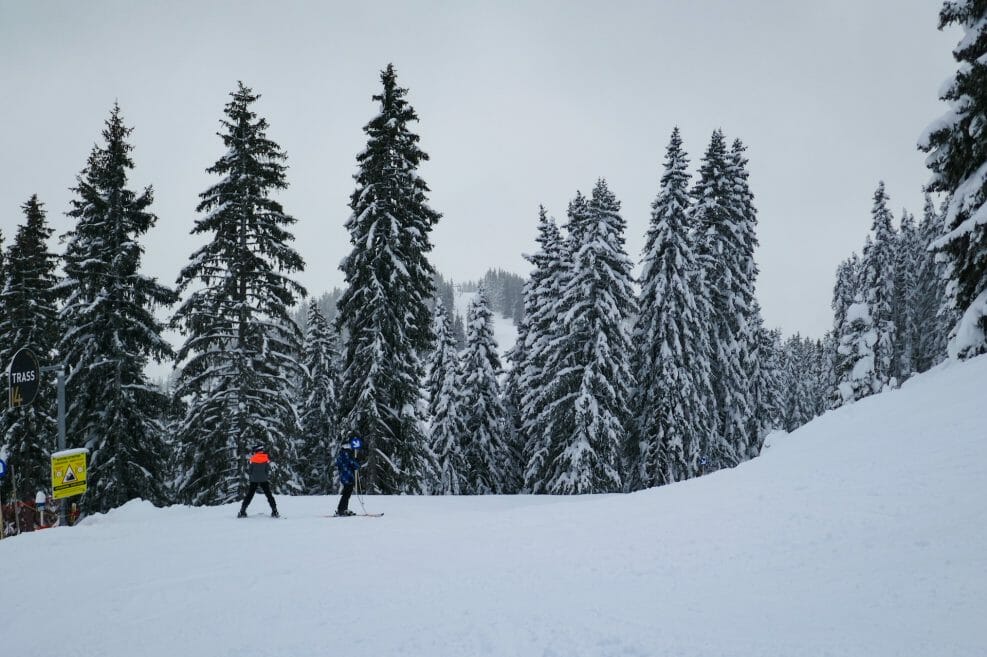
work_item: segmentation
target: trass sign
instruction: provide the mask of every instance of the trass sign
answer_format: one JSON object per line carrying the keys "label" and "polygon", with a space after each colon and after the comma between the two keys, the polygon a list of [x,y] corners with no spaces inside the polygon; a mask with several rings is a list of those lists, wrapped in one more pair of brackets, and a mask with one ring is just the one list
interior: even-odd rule
{"label": "trass sign", "polygon": [[34,400],[38,392],[40,381],[40,373],[38,363],[32,352],[24,347],[16,352],[8,370],[9,394],[9,403],[10,409],[31,404]]}

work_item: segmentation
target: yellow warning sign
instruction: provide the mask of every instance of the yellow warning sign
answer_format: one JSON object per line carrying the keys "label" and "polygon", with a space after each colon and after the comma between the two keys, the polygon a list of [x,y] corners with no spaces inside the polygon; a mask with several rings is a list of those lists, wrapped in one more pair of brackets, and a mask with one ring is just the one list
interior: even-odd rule
{"label": "yellow warning sign", "polygon": [[85,448],[54,453],[51,458],[52,484],[53,498],[58,499],[80,495],[86,491],[87,471],[87,458],[88,452]]}

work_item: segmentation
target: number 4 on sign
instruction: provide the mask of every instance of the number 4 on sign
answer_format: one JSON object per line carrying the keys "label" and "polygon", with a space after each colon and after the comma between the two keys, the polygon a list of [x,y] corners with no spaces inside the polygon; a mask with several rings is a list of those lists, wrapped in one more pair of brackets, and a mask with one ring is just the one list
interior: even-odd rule
{"label": "number 4 on sign", "polygon": [[14,386],[11,388],[10,399],[10,405],[13,407],[17,407],[21,405],[23,400],[19,386]]}

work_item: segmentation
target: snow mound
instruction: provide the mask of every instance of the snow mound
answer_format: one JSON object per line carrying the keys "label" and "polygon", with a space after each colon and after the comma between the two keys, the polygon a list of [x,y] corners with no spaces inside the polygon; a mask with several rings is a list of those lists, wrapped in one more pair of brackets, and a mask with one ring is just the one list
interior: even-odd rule
{"label": "snow mound", "polygon": [[[899,388],[832,411],[791,434],[774,434],[761,457],[732,470],[629,496],[366,497],[366,510],[387,512],[383,518],[328,518],[336,498],[280,497],[281,520],[270,519],[264,499],[254,499],[249,519],[235,520],[236,506],[158,509],[138,501],[72,529],[51,529],[0,541],[4,608],[0,621],[4,655],[64,656],[68,638],[88,656],[264,656],[632,656],[724,657],[923,656],[982,657],[987,641],[987,452],[986,356],[938,367]],[[54,619],[65,632],[50,632]]]}

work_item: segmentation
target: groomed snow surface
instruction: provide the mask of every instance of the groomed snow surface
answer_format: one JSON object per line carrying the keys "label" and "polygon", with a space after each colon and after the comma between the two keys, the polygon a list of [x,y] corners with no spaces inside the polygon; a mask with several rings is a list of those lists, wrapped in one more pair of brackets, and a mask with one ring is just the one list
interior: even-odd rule
{"label": "groomed snow surface", "polygon": [[0,642],[2,654],[19,657],[254,656],[626,656],[735,657],[852,656],[983,657],[987,644],[987,356],[943,366],[894,390],[827,414],[790,435],[775,434],[761,457],[738,468],[684,483],[630,495],[569,497],[368,497],[366,509],[385,512],[384,518],[326,518],[336,498],[278,498],[285,520],[270,520],[263,495],[255,498],[250,519],[235,519],[236,507],[156,509],[139,501],[70,529],[51,529],[0,541]]}

